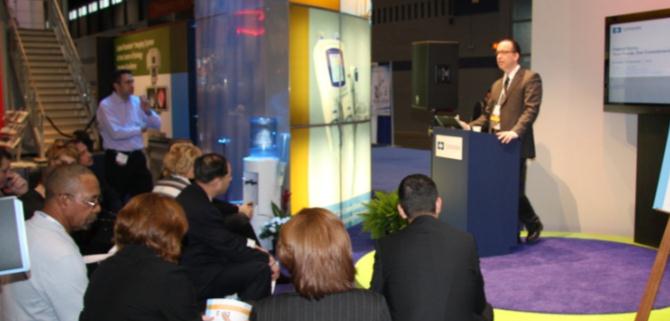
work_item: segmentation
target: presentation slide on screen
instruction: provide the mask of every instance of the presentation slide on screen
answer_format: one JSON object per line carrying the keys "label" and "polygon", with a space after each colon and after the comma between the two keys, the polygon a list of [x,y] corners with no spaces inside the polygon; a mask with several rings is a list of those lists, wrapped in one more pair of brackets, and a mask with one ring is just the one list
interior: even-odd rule
{"label": "presentation slide on screen", "polygon": [[670,18],[650,20],[617,24],[612,24],[609,31],[610,35],[609,58],[609,101],[613,103],[651,103],[670,104],[670,42],[668,36],[670,32]]}

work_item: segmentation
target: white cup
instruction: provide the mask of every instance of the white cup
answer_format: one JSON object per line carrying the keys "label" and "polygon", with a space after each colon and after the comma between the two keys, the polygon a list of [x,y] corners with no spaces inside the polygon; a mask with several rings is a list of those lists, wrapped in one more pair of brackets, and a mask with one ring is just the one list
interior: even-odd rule
{"label": "white cup", "polygon": [[241,301],[230,299],[208,299],[205,315],[207,316],[214,317],[214,321],[248,321],[250,317],[252,307],[251,305]]}
{"label": "white cup", "polygon": [[472,126],[472,131],[477,132],[481,132],[481,128],[482,130],[481,126]]}

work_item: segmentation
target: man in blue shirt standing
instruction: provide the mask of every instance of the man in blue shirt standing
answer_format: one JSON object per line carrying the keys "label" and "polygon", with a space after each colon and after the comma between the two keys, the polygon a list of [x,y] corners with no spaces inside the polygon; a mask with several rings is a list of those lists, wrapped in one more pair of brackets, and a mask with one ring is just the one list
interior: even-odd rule
{"label": "man in blue shirt standing", "polygon": [[144,144],[143,133],[149,128],[160,129],[161,123],[160,117],[154,112],[146,99],[134,95],[134,80],[132,74],[129,70],[121,69],[114,72],[113,84],[114,92],[102,100],[97,111],[97,118],[105,152],[105,173],[109,184],[118,194],[123,201],[137,194],[151,191],[153,187],[152,177],[147,167],[144,152]]}

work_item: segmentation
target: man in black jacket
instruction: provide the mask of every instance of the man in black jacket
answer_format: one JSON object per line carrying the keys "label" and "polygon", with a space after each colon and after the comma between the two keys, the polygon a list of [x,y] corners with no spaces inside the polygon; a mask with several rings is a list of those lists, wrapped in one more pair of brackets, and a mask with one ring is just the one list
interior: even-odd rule
{"label": "man in black jacket", "polygon": [[458,321],[492,319],[492,312],[487,306],[483,283],[475,241],[470,234],[456,229],[437,219],[441,210],[442,200],[438,195],[435,183],[427,175],[415,174],[403,179],[398,189],[399,201],[398,209],[401,217],[411,222],[405,229],[383,238],[377,243],[372,284],[372,289],[384,295],[390,308],[391,316],[394,321]]}
{"label": "man in black jacket", "polygon": [[189,224],[181,259],[181,263],[186,269],[195,286],[200,300],[211,298],[219,298],[236,293],[241,300],[254,301],[270,295],[270,281],[278,275],[278,267],[272,257],[265,251],[246,239],[231,232],[225,226],[224,218],[212,203],[213,199],[227,190],[232,179],[230,164],[221,154],[205,154],[196,159],[194,166],[195,182],[184,189],[176,199],[184,208]]}

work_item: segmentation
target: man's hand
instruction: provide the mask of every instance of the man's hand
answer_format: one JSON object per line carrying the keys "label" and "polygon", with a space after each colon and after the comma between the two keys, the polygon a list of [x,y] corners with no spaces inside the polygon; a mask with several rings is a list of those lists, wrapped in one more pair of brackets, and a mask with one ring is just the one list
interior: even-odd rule
{"label": "man's hand", "polygon": [[455,117],[456,121],[458,122],[460,126],[463,130],[467,130],[467,131],[471,130],[471,128],[468,123],[465,122],[460,119],[460,115],[457,114]]}
{"label": "man's hand", "polygon": [[2,191],[12,195],[21,196],[28,192],[28,184],[26,180],[21,176],[15,172],[9,170],[6,175],[6,184]]}
{"label": "man's hand", "polygon": [[269,254],[269,265],[271,269],[272,273],[272,281],[277,280],[280,274],[280,268],[278,263],[271,254],[270,256]]}
{"label": "man's hand", "polygon": [[468,123],[465,122],[459,119],[457,119],[458,122],[462,129],[467,131],[471,130],[471,128]]}
{"label": "man's hand", "polygon": [[504,144],[507,144],[513,140],[518,138],[518,134],[516,132],[512,131],[501,131],[497,133],[497,136],[500,142]]}
{"label": "man's hand", "polygon": [[239,206],[238,207],[238,212],[243,214],[249,218],[251,220],[253,216],[253,203],[250,202]]}
{"label": "man's hand", "polygon": [[148,100],[147,100],[146,96],[141,96],[140,99],[140,106],[144,112],[148,114],[149,113],[151,109],[151,105],[150,105]]}

